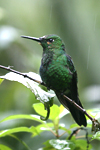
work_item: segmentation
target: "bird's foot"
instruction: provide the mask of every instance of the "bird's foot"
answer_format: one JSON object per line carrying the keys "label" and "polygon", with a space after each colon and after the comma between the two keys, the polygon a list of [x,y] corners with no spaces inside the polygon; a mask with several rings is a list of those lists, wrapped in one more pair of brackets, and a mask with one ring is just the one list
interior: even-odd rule
{"label": "bird's foot", "polygon": [[64,94],[62,91],[61,93],[62,97]]}
{"label": "bird's foot", "polygon": [[41,85],[45,86],[47,89],[48,90],[52,89],[51,88],[46,86],[47,85],[43,82],[41,82]]}

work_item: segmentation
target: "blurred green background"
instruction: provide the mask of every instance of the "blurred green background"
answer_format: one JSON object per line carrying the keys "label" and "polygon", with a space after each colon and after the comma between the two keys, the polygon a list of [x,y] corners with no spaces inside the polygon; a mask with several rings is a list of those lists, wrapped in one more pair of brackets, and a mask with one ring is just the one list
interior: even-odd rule
{"label": "blurred green background", "polygon": [[[99,108],[100,98],[100,1],[96,0],[71,0],[49,0],[51,1],[43,0],[22,0],[18,1],[14,0],[4,1],[5,0],[0,0],[0,64],[7,66],[13,66],[13,69],[17,70],[21,72],[27,72],[31,71],[34,72],[39,73],[39,67],[41,62],[42,52],[42,47],[35,42],[21,38],[20,35],[28,35],[36,37],[40,37],[47,34],[57,34],[62,38],[65,43],[67,52],[72,58],[76,67],[78,75],[78,79],[79,95],[81,100],[83,104],[86,109]],[[35,113],[32,108],[32,104],[39,101],[35,100],[33,95],[29,89],[20,84],[16,82],[4,81],[0,86],[0,120],[5,117],[15,114],[28,114]],[[41,143],[46,140],[54,137],[46,132],[46,133],[35,138],[30,138],[30,134],[23,133],[17,134],[19,138],[23,140],[32,148],[37,149],[42,146]],[[0,130],[13,127],[22,126],[20,125],[26,126],[37,125],[37,123],[35,122],[23,120],[13,121],[7,122],[0,124]],[[9,137],[0,139],[0,143],[6,144],[15,150],[24,150],[23,146],[19,142]],[[66,116],[62,121],[69,127],[73,119],[68,122]],[[0,76],[8,72],[0,68]],[[59,104],[56,98],[55,103]]]}

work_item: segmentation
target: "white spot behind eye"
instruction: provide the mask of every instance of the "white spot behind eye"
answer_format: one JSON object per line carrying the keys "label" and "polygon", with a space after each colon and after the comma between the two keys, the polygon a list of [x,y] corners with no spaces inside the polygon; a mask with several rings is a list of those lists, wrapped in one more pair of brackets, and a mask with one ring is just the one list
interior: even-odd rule
{"label": "white spot behind eye", "polygon": [[51,38],[47,41],[49,41],[51,43],[55,40]]}

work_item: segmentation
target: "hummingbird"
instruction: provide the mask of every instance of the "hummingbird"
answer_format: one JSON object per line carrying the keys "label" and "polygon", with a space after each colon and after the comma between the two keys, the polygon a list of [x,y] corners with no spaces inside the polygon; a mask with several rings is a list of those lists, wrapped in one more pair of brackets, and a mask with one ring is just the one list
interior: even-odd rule
{"label": "hummingbird", "polygon": [[46,86],[48,89],[52,89],[55,93],[58,99],[63,106],[70,111],[71,114],[74,119],[79,126],[84,125],[82,126],[87,126],[87,122],[84,114],[69,102],[63,95],[65,95],[71,99],[81,107],[83,108],[83,107],[79,99],[78,92],[77,83],[78,81],[76,69],[75,70],[74,64],[71,58],[66,52],[64,43],[60,37],[54,34],[49,34],[51,35],[46,35],[42,37],[37,38],[35,37],[25,36],[21,36],[21,37],[33,40],[39,42],[43,49],[43,52],[41,61],[41,65],[39,71],[41,77],[43,82]]}

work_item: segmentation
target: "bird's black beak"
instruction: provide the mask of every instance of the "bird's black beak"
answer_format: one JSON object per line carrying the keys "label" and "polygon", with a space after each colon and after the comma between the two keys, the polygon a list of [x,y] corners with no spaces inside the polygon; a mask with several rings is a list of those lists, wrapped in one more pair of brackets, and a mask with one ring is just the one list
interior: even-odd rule
{"label": "bird's black beak", "polygon": [[41,43],[41,38],[32,37],[23,35],[20,37],[30,39],[38,42]]}

